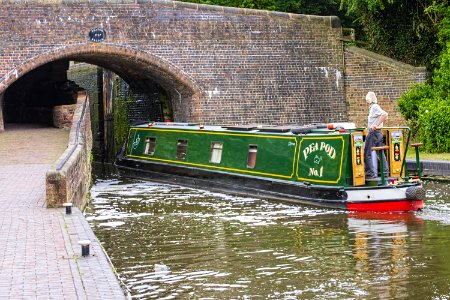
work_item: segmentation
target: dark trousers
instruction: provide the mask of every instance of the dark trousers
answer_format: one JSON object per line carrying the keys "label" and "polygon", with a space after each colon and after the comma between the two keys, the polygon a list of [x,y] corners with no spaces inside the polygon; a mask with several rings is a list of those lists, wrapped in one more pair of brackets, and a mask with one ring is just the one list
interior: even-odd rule
{"label": "dark trousers", "polygon": [[[366,176],[373,177],[377,176],[378,163],[376,151],[370,150],[374,147],[378,147],[383,146],[383,135],[380,130],[369,130],[368,136],[366,136],[364,152],[365,172]],[[386,158],[384,151],[383,151],[382,155],[385,168],[385,172],[388,172],[388,166]]]}

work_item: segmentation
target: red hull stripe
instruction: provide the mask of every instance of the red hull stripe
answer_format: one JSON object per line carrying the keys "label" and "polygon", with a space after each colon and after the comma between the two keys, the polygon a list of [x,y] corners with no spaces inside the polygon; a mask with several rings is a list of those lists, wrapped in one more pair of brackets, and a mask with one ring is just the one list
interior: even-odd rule
{"label": "red hull stripe", "polygon": [[424,204],[422,200],[405,200],[401,201],[389,201],[383,202],[361,203],[349,203],[347,207],[349,211],[367,211],[378,212],[401,211],[416,211],[423,208]]}

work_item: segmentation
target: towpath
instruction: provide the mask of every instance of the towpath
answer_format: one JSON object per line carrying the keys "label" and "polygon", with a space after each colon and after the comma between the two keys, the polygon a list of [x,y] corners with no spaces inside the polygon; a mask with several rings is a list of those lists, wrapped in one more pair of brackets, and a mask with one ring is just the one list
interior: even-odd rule
{"label": "towpath", "polygon": [[[68,144],[69,132],[61,129],[28,126],[7,127],[5,132],[0,133],[0,299],[124,299],[125,296],[102,248],[81,212],[76,208],[71,215],[65,215],[64,209],[47,209],[45,202],[45,173],[64,151]],[[89,257],[81,257],[81,249],[77,242],[83,239],[92,240]]]}

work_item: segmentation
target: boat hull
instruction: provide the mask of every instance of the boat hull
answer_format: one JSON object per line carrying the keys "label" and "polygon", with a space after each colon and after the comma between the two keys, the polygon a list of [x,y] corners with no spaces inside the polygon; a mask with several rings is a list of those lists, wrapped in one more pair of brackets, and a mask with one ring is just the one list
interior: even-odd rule
{"label": "boat hull", "polygon": [[180,166],[156,162],[144,161],[123,156],[116,161],[116,165],[121,173],[130,177],[148,179],[160,182],[185,185],[197,188],[205,188],[210,190],[228,192],[241,195],[261,197],[279,200],[287,202],[354,211],[372,211],[376,212],[397,211],[415,211],[423,208],[423,199],[407,199],[406,190],[411,187],[421,187],[419,183],[411,183],[401,187],[395,186],[381,186],[344,188],[340,187],[314,185],[301,182],[290,182],[281,180],[252,176],[241,175],[190,167]]}
{"label": "boat hull", "polygon": [[408,200],[404,199],[406,200],[385,201],[365,203],[348,203],[347,209],[351,211],[366,211],[379,212],[402,211],[417,211],[423,209],[424,205],[423,200]]}

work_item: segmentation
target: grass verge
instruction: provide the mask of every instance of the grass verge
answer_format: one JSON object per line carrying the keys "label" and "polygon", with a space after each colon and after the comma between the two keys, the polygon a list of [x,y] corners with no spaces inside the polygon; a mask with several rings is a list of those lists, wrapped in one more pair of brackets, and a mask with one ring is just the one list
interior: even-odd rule
{"label": "grass verge", "polygon": [[[420,155],[420,160],[441,160],[450,161],[450,153],[430,153],[420,152],[419,157]],[[415,159],[416,157],[415,151],[412,147],[411,149],[408,149],[407,156],[406,154],[407,159]]]}

